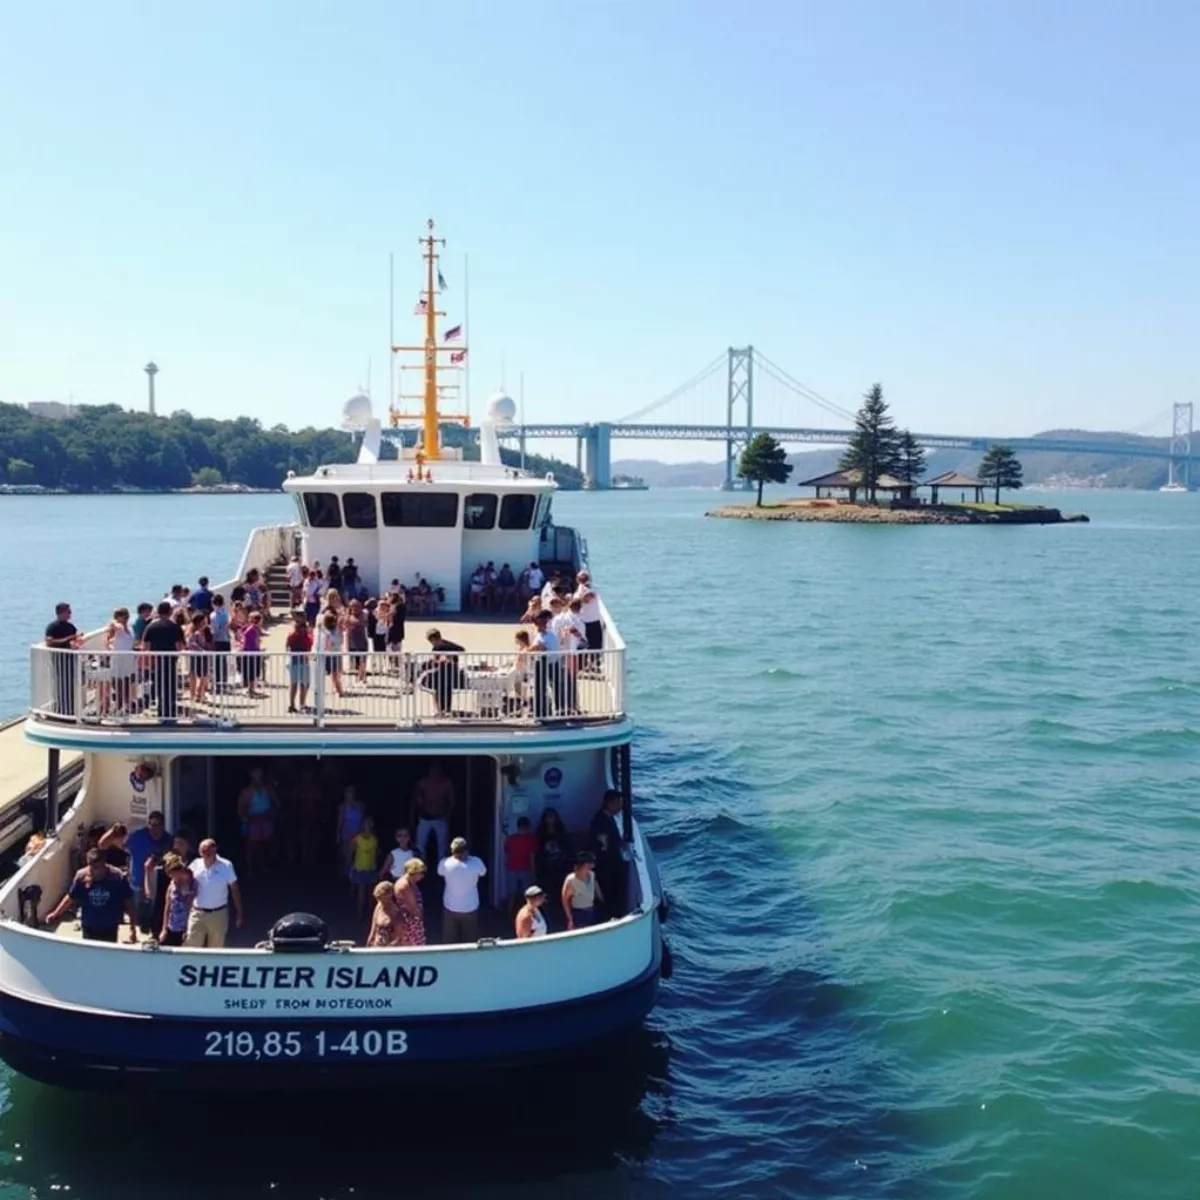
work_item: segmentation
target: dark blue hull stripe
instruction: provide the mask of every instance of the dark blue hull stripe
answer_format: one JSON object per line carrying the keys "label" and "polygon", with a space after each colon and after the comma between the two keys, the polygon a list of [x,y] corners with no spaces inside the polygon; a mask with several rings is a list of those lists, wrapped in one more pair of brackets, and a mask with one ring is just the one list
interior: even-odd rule
{"label": "dark blue hull stripe", "polygon": [[153,1085],[164,1077],[185,1072],[192,1088],[241,1076],[249,1086],[276,1086],[282,1083],[361,1078],[384,1066],[393,1075],[406,1064],[461,1063],[483,1067],[503,1067],[563,1056],[640,1026],[656,1000],[660,967],[656,960],[643,975],[618,989],[567,1003],[496,1013],[400,1018],[391,1013],[374,1020],[367,1013],[353,1020],[238,1020],[126,1016],[54,1007],[0,992],[0,1056],[19,1072],[51,1083],[83,1087]]}

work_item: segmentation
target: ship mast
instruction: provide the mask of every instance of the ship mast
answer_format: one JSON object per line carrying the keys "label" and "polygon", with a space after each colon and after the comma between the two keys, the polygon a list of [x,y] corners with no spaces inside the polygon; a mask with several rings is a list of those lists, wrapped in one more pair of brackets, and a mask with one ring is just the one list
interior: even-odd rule
{"label": "ship mast", "polygon": [[458,421],[469,426],[469,414],[439,414],[438,354],[458,352],[461,358],[465,358],[467,347],[463,344],[438,346],[437,319],[445,314],[437,308],[438,284],[441,277],[438,265],[440,258],[438,247],[445,245],[445,239],[434,237],[434,220],[428,219],[426,234],[419,239],[425,262],[425,286],[418,309],[424,317],[425,334],[423,344],[419,346],[391,346],[392,353],[420,353],[423,357],[423,389],[421,393],[401,394],[398,399],[422,401],[420,413],[406,413],[391,407],[390,422],[393,428],[405,421],[421,421],[422,433],[421,451],[426,461],[438,460],[441,456],[439,421]]}

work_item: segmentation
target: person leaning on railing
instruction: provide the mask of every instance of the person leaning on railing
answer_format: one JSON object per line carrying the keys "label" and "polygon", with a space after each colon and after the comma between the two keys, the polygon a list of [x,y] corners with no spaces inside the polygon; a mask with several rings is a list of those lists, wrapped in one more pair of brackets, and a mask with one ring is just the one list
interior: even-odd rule
{"label": "person leaning on railing", "polygon": [[76,712],[74,679],[76,674],[74,666],[76,655],[71,652],[83,645],[77,629],[71,621],[72,610],[70,604],[63,602],[55,606],[55,620],[47,626],[44,637],[46,646],[52,651],[51,660],[55,686],[55,712],[60,715],[73,716]]}
{"label": "person leaning on railing", "polygon": [[451,710],[454,690],[461,686],[462,675],[457,655],[465,653],[465,648],[444,638],[438,629],[430,629],[426,635],[434,655],[433,661],[421,674],[418,684],[433,694],[439,715],[447,715]]}
{"label": "person leaning on railing", "polygon": [[151,652],[152,683],[160,721],[174,721],[177,716],[177,691],[178,687],[177,658],[178,652],[185,645],[185,635],[180,625],[172,619],[172,603],[164,599],[157,607],[155,619],[149,622],[143,631],[141,648]]}

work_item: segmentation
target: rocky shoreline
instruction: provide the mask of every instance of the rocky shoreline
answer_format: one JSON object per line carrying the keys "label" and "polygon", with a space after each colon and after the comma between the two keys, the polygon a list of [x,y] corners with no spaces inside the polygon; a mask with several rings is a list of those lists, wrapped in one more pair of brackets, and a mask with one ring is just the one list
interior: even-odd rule
{"label": "rocky shoreline", "polygon": [[917,508],[896,508],[839,502],[800,500],[756,507],[752,505],[727,505],[706,513],[706,517],[767,521],[806,521],[810,522],[901,525],[1044,524],[1088,522],[1089,518],[1083,513],[1064,514],[1059,509],[1041,506],[1011,507],[998,506],[930,505]]}

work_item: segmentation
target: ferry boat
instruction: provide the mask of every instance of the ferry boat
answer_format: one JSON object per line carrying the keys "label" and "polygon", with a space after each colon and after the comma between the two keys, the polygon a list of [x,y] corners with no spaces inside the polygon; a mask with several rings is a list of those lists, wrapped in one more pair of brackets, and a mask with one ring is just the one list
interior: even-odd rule
{"label": "ferry boat", "polygon": [[[506,1069],[596,1052],[640,1028],[670,967],[661,931],[667,905],[654,861],[632,808],[625,643],[602,604],[603,646],[559,661],[551,687],[517,664],[518,612],[474,611],[470,579],[479,563],[530,565],[573,581],[587,563],[584,537],[551,518],[555,482],[504,465],[496,431],[515,415],[510,398],[490,399],[476,463],[441,444],[439,409],[439,376],[464,359],[461,337],[439,338],[440,247],[431,221],[423,238],[422,341],[392,353],[421,355],[420,412],[389,412],[392,427],[420,419],[420,437],[391,461],[382,459],[383,425],[364,396],[347,403],[345,421],[362,436],[357,462],[327,465],[282,484],[297,506],[294,523],[250,531],[235,577],[212,588],[227,596],[256,569],[270,581],[276,611],[258,653],[225,660],[226,684],[197,703],[183,685],[188,655],[137,650],[131,696],[113,698],[114,660],[98,632],[72,650],[33,645],[25,739],[47,749],[49,839],[0,889],[0,1058],[35,1080],[83,1088],[356,1086],[390,1082],[410,1067],[434,1082],[438,1064]],[[213,838],[238,872],[245,920],[221,948],[165,945],[124,925],[119,943],[84,940],[76,920],[45,921],[74,878],[87,829],[123,822],[132,830],[161,811],[168,829]],[[456,793],[448,829],[485,862],[477,939],[467,944],[439,944],[440,883],[432,860],[422,889],[431,945],[370,948],[338,859],[329,817],[346,785],[356,786],[388,850],[394,826],[409,824],[412,790],[434,764]],[[289,707],[288,596],[281,577],[295,554],[305,563],[354,560],[366,591],[381,596],[396,578],[435,607],[423,616],[410,612],[402,654],[336,693],[320,662],[311,662],[312,694],[304,711]],[[608,911],[591,927],[565,930],[558,895],[548,895],[546,935],[516,939],[502,844],[520,822],[556,808],[572,855],[589,847],[591,825],[606,793],[619,793],[620,864]],[[279,829],[301,819],[289,798],[299,786],[320,788],[317,855],[301,835],[297,863],[285,856],[249,878],[237,799],[254,769],[277,791]],[[83,785],[69,804],[56,793],[60,756],[75,750],[84,753]],[[463,650],[435,653],[426,636],[433,629]],[[246,671],[260,676],[256,696],[243,687]]]}

